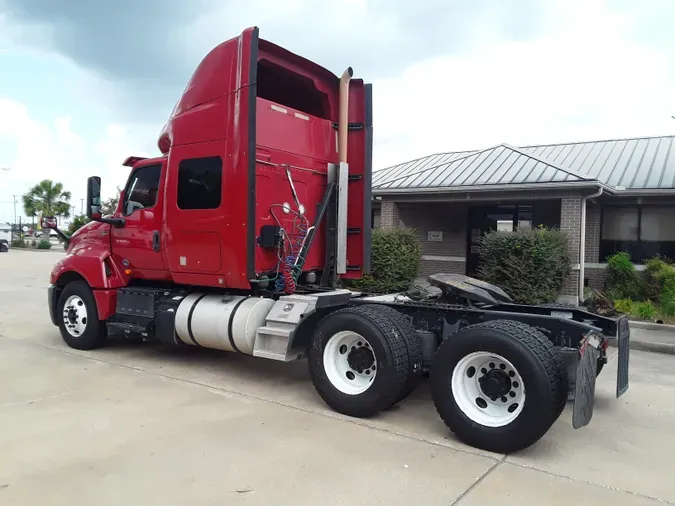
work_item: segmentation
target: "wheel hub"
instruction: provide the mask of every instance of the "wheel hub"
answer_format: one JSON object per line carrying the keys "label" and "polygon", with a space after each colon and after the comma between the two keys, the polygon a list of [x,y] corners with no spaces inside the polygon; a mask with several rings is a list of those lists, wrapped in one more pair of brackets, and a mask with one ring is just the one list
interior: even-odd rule
{"label": "wheel hub", "polygon": [[323,355],[323,364],[326,375],[331,384],[340,391],[348,395],[357,395],[363,393],[372,385],[377,373],[377,361],[369,342],[359,334],[349,330],[338,332],[331,337],[326,344]]}
{"label": "wheel hub", "polygon": [[371,350],[365,346],[354,349],[354,347],[348,355],[347,360],[349,367],[360,374],[365,370],[370,368],[375,362],[374,356]]}
{"label": "wheel hub", "polygon": [[507,425],[517,418],[522,411],[526,398],[525,387],[520,373],[508,359],[497,354],[485,351],[475,351],[460,359],[453,371],[451,381],[452,395],[460,410],[475,423],[490,427],[501,427]]}
{"label": "wheel hub", "polygon": [[72,308],[68,308],[67,317],[69,323],[73,324],[77,323],[78,319],[78,317],[77,310],[71,307]]}
{"label": "wheel hub", "polygon": [[83,300],[78,296],[72,294],[67,300],[63,308],[63,321],[66,330],[72,337],[79,337],[84,333],[87,327],[87,311]]}
{"label": "wheel hub", "polygon": [[495,400],[509,393],[511,389],[511,381],[507,373],[499,369],[491,369],[478,380],[482,392],[488,397],[493,400]]}

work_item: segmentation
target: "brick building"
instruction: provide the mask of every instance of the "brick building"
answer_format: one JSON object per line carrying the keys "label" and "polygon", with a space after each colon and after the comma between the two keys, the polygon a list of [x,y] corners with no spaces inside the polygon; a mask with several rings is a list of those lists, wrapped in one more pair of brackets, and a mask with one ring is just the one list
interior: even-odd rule
{"label": "brick building", "polygon": [[437,272],[452,272],[474,275],[479,263],[477,239],[488,230],[507,230],[542,225],[559,228],[569,234],[572,269],[561,294],[561,300],[576,303],[583,294],[583,286],[601,287],[605,277],[606,257],[618,251],[627,251],[640,270],[644,260],[657,254],[675,259],[675,136],[668,136],[519,147],[503,144],[483,150],[437,154],[376,171],[373,175],[373,224],[382,228],[411,227],[418,231],[422,244],[422,275]]}

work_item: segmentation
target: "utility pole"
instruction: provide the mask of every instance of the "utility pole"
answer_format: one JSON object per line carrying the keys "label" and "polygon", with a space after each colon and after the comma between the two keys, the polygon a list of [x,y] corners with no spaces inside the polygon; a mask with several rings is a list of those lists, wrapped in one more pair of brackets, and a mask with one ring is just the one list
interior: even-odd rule
{"label": "utility pole", "polygon": [[85,214],[83,212],[83,206],[84,198],[79,199],[81,200],[81,215]]}
{"label": "utility pole", "polygon": [[14,219],[12,229],[12,240],[14,240],[14,234],[13,232],[15,227],[16,227],[17,222],[16,203],[16,199],[21,195],[13,195],[14,216]]}

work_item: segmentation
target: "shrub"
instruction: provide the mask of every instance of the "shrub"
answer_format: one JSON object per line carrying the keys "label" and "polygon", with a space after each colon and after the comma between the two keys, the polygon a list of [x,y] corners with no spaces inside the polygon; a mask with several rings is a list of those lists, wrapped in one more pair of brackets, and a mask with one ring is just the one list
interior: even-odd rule
{"label": "shrub", "polygon": [[673,268],[662,258],[657,256],[648,260],[647,259],[645,271],[643,273],[643,281],[644,295],[651,300],[658,300],[663,289],[663,278],[673,272]]}
{"label": "shrub", "polygon": [[663,313],[668,316],[675,316],[675,270],[669,267],[668,269],[661,273],[659,280],[661,289],[658,298],[660,302]]}
{"label": "shrub", "polygon": [[512,232],[503,232],[495,231],[485,234],[481,239],[479,277],[501,287],[518,302],[532,304],[552,302],[557,299],[569,270],[568,238],[561,231],[541,228]]}
{"label": "shrub", "polygon": [[632,313],[634,309],[634,302],[629,299],[614,300],[614,306],[617,311],[624,314],[628,315]]}
{"label": "shrub", "polygon": [[12,247],[17,248],[25,248],[26,246],[26,244],[24,240],[22,239],[14,239],[16,240],[12,240],[11,245]]}
{"label": "shrub", "polygon": [[37,249],[51,249],[52,245],[50,241],[47,239],[43,239],[39,241],[37,245]]}
{"label": "shrub", "polygon": [[91,221],[86,215],[82,215],[74,218],[68,227],[67,231],[68,235],[73,235],[77,230],[85,225]]}
{"label": "shrub", "polygon": [[628,253],[623,252],[619,252],[607,258],[607,276],[605,286],[608,294],[613,300],[622,299],[627,299],[638,300],[642,298],[642,291],[638,275]]}
{"label": "shrub", "polygon": [[413,229],[404,229],[382,230],[373,230],[371,248],[371,273],[366,275],[360,280],[352,284],[357,288],[364,291],[379,293],[397,292],[408,289],[417,276],[421,259],[421,248],[418,236]]}
{"label": "shrub", "polygon": [[651,301],[645,301],[637,304],[634,309],[634,314],[643,320],[653,320],[655,317],[657,312],[655,307]]}

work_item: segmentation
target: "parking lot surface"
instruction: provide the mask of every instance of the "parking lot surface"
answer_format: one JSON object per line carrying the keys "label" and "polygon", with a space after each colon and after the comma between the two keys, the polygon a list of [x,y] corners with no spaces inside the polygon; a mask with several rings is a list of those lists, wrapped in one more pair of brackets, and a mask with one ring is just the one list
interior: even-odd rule
{"label": "parking lot surface", "polygon": [[46,296],[49,270],[63,252],[30,252],[13,250],[0,257],[0,505],[186,505],[258,504],[329,505],[343,504],[504,505],[598,505],[636,505],[675,504],[672,456],[675,452],[675,357],[632,351],[630,390],[618,400],[614,398],[616,365],[613,359],[598,380],[594,418],[588,428],[573,430],[570,406],[542,441],[520,454],[507,456],[477,451],[456,441],[435,412],[425,384],[400,405],[372,420],[353,420],[330,411],[313,390],[305,363],[283,364],[227,353],[193,349],[181,354],[154,346],[121,342],[89,353],[68,349],[47,317]]}

